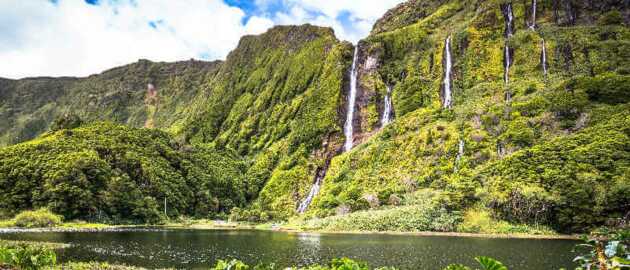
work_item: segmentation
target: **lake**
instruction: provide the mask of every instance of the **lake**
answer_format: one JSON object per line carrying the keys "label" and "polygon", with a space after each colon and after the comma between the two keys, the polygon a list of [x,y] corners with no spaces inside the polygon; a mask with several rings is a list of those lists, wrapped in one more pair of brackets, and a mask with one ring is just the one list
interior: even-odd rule
{"label": "lake", "polygon": [[162,230],[103,232],[25,232],[0,234],[0,239],[54,242],[73,244],[60,254],[60,261],[106,261],[112,263],[121,263],[150,268],[172,267],[190,269],[200,269],[212,266],[217,259],[228,258],[237,258],[248,263],[263,262],[276,262],[278,266],[298,265],[302,266],[318,263],[325,264],[335,257],[346,257],[367,262],[373,267],[382,266],[393,266],[403,269],[441,269],[450,263],[459,263],[471,266],[478,266],[473,258],[480,255],[493,257],[501,261],[513,270],[531,270],[569,268],[573,269],[572,259],[576,256],[571,249],[579,242],[571,240],[507,239],[463,237],[366,234],[325,234],[295,233],[249,230],[203,230],[170,229]]}

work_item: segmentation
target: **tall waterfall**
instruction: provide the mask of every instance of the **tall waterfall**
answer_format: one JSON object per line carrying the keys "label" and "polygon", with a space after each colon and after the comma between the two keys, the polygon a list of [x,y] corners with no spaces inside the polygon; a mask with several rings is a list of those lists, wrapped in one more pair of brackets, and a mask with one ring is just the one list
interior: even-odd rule
{"label": "tall waterfall", "polygon": [[387,85],[386,88],[387,88],[387,92],[384,98],[384,106],[383,115],[381,121],[382,127],[383,127],[390,123],[391,121],[392,103],[391,98],[391,90],[392,92],[391,86]]}
{"label": "tall waterfall", "polygon": [[547,70],[547,63],[546,48],[545,41],[546,40],[542,39],[542,44],[541,59],[541,63],[543,71],[544,76],[546,76],[548,71]]}
{"label": "tall waterfall", "polygon": [[452,108],[452,97],[451,80],[452,62],[450,50],[450,46],[451,36],[448,36],[445,41],[444,52],[443,57],[444,61],[444,79],[443,83],[444,87],[443,108]]}
{"label": "tall waterfall", "polygon": [[347,117],[346,122],[344,128],[345,141],[344,148],[345,151],[350,151],[353,146],[353,124],[355,105],[357,88],[358,66],[357,68],[359,46],[357,45],[355,48],[351,72],[350,92],[348,96],[348,100]]}
{"label": "tall waterfall", "polygon": [[537,2],[536,0],[532,0],[532,7],[531,22],[529,26],[530,29],[533,30],[536,28],[536,18]]}
{"label": "tall waterfall", "polygon": [[[509,84],[509,72],[511,64],[512,58],[510,51],[509,44],[509,38],[515,33],[514,26],[514,16],[511,3],[506,3],[501,6],[502,12],[504,16],[505,22],[505,34],[504,32],[505,37],[504,56],[504,82],[507,88]],[[510,103],[511,100],[511,94],[509,89],[506,89],[506,93],[505,100]]]}

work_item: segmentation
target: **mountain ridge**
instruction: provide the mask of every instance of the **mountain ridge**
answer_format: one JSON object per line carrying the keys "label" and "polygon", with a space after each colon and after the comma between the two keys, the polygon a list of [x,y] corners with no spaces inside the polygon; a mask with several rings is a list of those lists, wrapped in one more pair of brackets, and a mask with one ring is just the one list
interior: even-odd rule
{"label": "mountain ridge", "polygon": [[[630,39],[627,4],[611,0],[596,6],[563,1],[539,1],[534,14],[532,3],[508,1],[409,1],[393,8],[375,23],[372,33],[355,46],[336,38],[331,28],[308,25],[274,27],[264,34],[243,37],[225,61],[184,69],[181,74],[155,63],[139,61],[140,73],[132,73],[127,66],[109,70],[112,80],[128,78],[132,86],[114,82],[108,92],[85,86],[98,95],[98,103],[114,111],[100,118],[80,111],[91,106],[77,105],[74,113],[87,122],[108,120],[136,127],[154,127],[165,130],[176,149],[208,148],[237,154],[244,162],[236,184],[244,199],[219,213],[209,211],[206,215],[230,214],[232,219],[255,221],[319,218],[359,211],[419,207],[417,196],[432,193],[431,209],[418,208],[419,213],[440,213],[440,217],[450,221],[449,229],[476,228],[475,214],[518,225],[546,225],[563,232],[576,232],[615,222],[630,215],[629,153],[627,128],[630,77],[627,68]],[[356,100],[350,124],[354,132],[350,138],[343,132],[348,112],[352,66],[356,66]],[[0,178],[10,176],[11,158],[19,146],[4,148],[5,175],[0,169]],[[56,105],[45,100],[36,113],[47,116]],[[71,101],[90,104],[78,87]],[[142,176],[126,173],[133,182],[144,183]],[[349,152],[342,149],[345,141],[352,140],[354,146]],[[7,103],[0,103],[6,119],[17,118],[6,112]],[[452,95],[452,105],[445,105],[445,95]],[[584,147],[574,147],[576,141],[585,143]],[[392,121],[381,121],[387,113]],[[98,130],[98,122],[87,125]],[[61,132],[73,132],[70,125]],[[148,163],[142,170],[154,170]],[[122,133],[144,132],[131,129]],[[556,150],[565,149],[561,158]],[[44,117],[44,124],[54,122]],[[447,79],[451,88],[445,91]],[[104,73],[93,78],[108,77]]]}

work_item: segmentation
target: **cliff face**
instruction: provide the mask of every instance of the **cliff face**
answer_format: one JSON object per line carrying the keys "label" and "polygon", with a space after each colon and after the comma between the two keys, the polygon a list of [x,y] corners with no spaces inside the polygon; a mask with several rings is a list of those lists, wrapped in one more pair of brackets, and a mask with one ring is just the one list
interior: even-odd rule
{"label": "cliff face", "polygon": [[326,164],[330,153],[336,153],[342,143],[340,133],[343,122],[344,87],[352,52],[351,46],[336,39],[331,29],[307,25],[274,27],[263,35],[244,37],[237,48],[228,56],[204,97],[200,112],[192,116],[182,136],[189,142],[210,143],[218,147],[236,149],[239,153],[252,159],[252,165],[247,173],[249,198],[277,217],[285,217],[294,213],[300,200],[306,196],[318,170]]}
{"label": "cliff face", "polygon": [[178,120],[184,117],[183,113],[203,86],[214,74],[220,62],[187,61],[174,63],[156,63],[141,59],[138,63],[116,68],[84,78],[29,78],[18,80],[4,80],[0,85],[0,145],[14,144],[31,139],[48,130],[53,120],[69,113],[76,114],[85,121],[108,120],[136,127],[149,127],[168,128],[177,124]]}
{"label": "cliff face", "polygon": [[[445,206],[457,209],[483,206],[493,210],[498,217],[518,223],[544,222],[563,230],[574,230],[623,218],[629,214],[626,172],[628,155],[625,129],[620,127],[628,118],[628,99],[619,100],[628,90],[628,50],[630,33],[624,24],[628,18],[628,4],[622,1],[537,1],[535,12],[531,1],[408,1],[387,12],[376,24],[370,36],[360,42],[358,111],[355,136],[364,142],[349,153],[334,158],[310,214],[321,216],[373,208],[398,202],[397,198],[424,188],[447,191],[450,203]],[[451,40],[453,109],[443,109],[444,48],[447,37]],[[376,119],[382,118],[387,86],[391,87],[395,121],[383,130]],[[605,156],[607,165],[588,159],[592,155]],[[612,132],[610,140],[600,137],[601,132]],[[564,149],[566,156],[556,156],[558,149]],[[584,144],[584,149],[572,144],[577,140]],[[578,159],[584,168],[572,167]],[[603,202],[614,197],[615,203]],[[582,178],[587,171],[592,178]]]}

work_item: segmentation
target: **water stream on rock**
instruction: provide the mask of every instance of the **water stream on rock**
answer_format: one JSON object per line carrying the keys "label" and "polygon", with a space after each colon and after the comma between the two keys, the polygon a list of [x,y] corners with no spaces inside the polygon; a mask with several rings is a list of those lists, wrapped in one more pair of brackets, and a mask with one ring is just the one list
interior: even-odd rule
{"label": "water stream on rock", "polygon": [[444,54],[444,82],[443,80],[444,87],[443,108],[452,108],[452,97],[451,80],[452,62],[450,50],[450,43],[452,37],[448,36],[445,41]]}
{"label": "water stream on rock", "polygon": [[384,98],[384,106],[383,115],[381,120],[382,128],[391,122],[392,106],[391,95],[392,87],[388,85],[387,86],[387,92]]}
{"label": "water stream on rock", "polygon": [[348,96],[348,104],[347,117],[344,129],[345,140],[344,149],[346,152],[351,150],[353,146],[353,124],[355,107],[357,87],[358,67],[357,67],[359,47],[357,44],[354,53],[352,66],[351,73],[350,92]]}
{"label": "water stream on rock", "polygon": [[314,184],[312,185],[308,195],[307,196],[300,204],[297,209],[297,212],[301,214],[305,212],[315,196],[317,195],[321,187],[322,181],[325,175],[325,169],[323,170],[318,170],[316,174],[316,178]]}
{"label": "water stream on rock", "polygon": [[542,46],[541,59],[541,63],[543,71],[544,76],[546,76],[548,72],[547,69],[547,63],[546,48],[545,41],[546,40],[542,39]]}
{"label": "water stream on rock", "polygon": [[532,0],[532,13],[531,22],[529,26],[530,29],[533,30],[536,28],[536,16],[537,2],[536,0]]}

